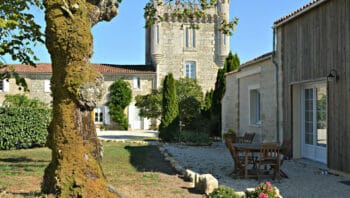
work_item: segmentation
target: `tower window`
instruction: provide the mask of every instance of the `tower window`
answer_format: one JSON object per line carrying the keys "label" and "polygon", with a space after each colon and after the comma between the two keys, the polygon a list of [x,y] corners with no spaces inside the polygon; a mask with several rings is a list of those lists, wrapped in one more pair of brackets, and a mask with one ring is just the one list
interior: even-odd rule
{"label": "tower window", "polygon": [[160,31],[159,33],[160,29],[159,31],[159,25],[157,25],[156,28],[156,40],[158,45],[160,41]]}
{"label": "tower window", "polygon": [[196,46],[196,29],[188,27],[186,27],[185,30],[185,47],[188,48],[195,48]]}
{"label": "tower window", "polygon": [[186,78],[191,78],[195,79],[196,77],[196,63],[193,61],[190,61],[186,62]]}

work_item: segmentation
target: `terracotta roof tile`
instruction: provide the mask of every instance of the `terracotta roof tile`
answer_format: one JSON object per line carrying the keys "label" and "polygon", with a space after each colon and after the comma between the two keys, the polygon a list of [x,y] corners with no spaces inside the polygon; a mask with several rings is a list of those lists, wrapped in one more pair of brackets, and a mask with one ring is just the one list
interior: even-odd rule
{"label": "terracotta roof tile", "polygon": [[277,26],[278,26],[290,19],[297,16],[301,14],[308,9],[318,5],[328,0],[312,0],[312,1],[298,9],[285,16],[282,17],[274,22],[274,25]]}
{"label": "terracotta roof tile", "polygon": [[[102,73],[121,74],[151,74],[155,73],[155,69],[150,65],[122,65],[102,64],[93,64],[97,70],[98,70]],[[51,63],[39,63],[34,67],[28,65],[18,64],[13,65],[15,70],[16,71],[20,73],[52,73]],[[0,72],[5,70],[6,69],[2,69]]]}

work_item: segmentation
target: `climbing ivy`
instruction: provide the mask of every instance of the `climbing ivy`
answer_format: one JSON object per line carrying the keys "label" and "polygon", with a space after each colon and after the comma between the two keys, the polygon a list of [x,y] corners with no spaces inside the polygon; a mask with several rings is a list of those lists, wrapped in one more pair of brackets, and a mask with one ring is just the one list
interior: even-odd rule
{"label": "climbing ivy", "polygon": [[132,97],[132,91],[129,83],[123,80],[116,80],[110,87],[110,92],[109,96],[110,100],[108,104],[109,108],[109,112],[113,121],[119,124],[120,128],[120,129],[124,130],[128,129],[128,120],[124,112],[125,108],[130,104]]}

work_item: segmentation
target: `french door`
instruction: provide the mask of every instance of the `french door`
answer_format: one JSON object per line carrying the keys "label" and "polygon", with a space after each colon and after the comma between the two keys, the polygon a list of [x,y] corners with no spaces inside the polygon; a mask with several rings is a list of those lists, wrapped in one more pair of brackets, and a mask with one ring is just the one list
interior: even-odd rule
{"label": "french door", "polygon": [[302,123],[302,132],[301,136],[302,146],[302,155],[303,157],[318,161],[323,163],[327,163],[327,89],[326,84],[310,84],[305,86],[302,90],[302,109],[301,113]]}

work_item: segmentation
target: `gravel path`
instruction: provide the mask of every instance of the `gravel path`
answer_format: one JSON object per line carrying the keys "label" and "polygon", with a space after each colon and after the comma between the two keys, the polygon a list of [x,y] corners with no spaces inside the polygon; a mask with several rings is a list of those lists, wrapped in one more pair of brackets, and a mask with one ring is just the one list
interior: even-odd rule
{"label": "gravel path", "polygon": [[[325,170],[325,166],[321,164],[307,160],[302,159],[298,160],[292,160],[284,161],[282,168],[285,173],[289,176],[289,179],[282,178],[279,184],[277,180],[271,182],[279,188],[283,197],[287,198],[304,197],[327,198],[331,197],[344,198],[350,197],[350,177],[340,176],[336,176],[329,174],[322,174],[322,170]],[[233,161],[227,148],[221,143],[215,143],[210,146],[203,146],[197,147],[172,144],[165,144],[164,147],[170,155],[172,155],[183,167],[194,171],[201,174],[210,173],[219,180],[219,184],[229,186],[233,188],[237,191],[243,191],[247,188],[255,187],[258,183],[257,180],[251,179],[234,179],[228,175],[233,171]],[[343,181],[348,182],[348,185],[341,183]]]}
{"label": "gravel path", "polygon": [[151,138],[158,137],[158,133],[157,131],[147,130],[126,131],[116,131],[118,130],[112,131],[107,131],[109,130],[103,131],[99,131],[98,129],[97,133],[98,137],[102,140],[108,140],[123,141],[135,139],[146,138]]}

